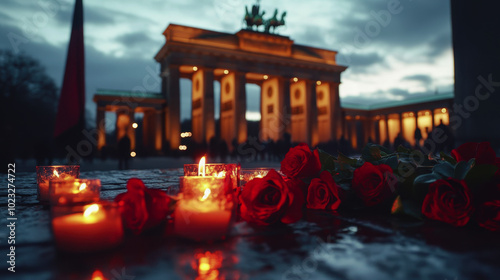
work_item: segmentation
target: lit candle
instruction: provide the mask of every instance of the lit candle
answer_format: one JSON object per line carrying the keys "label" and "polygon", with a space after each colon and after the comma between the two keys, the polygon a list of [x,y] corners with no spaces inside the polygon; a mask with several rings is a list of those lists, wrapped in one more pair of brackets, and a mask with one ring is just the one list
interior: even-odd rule
{"label": "lit candle", "polygon": [[187,176],[181,177],[182,197],[177,204],[174,214],[175,218],[174,224],[175,232],[180,236],[196,240],[214,240],[223,238],[227,235],[230,228],[233,208],[234,205],[232,189],[232,182],[225,175],[217,174],[219,176],[205,176],[204,158],[201,159],[199,167],[199,176]]}
{"label": "lit candle", "polygon": [[61,165],[57,166],[36,166],[37,174],[37,190],[38,198],[39,202],[44,203],[48,203],[50,198],[49,189],[49,182],[54,179],[61,180],[72,180],[79,177],[80,171],[80,166],[76,165],[70,165],[66,166]]}
{"label": "lit candle", "polygon": [[250,181],[255,178],[262,178],[266,176],[270,169],[264,168],[260,168],[256,169],[243,169],[241,170],[240,181],[240,186],[243,186]]}
{"label": "lit candle", "polygon": [[52,221],[52,226],[56,244],[59,249],[70,252],[87,252],[103,250],[113,247],[121,243],[123,236],[123,231],[121,217],[116,205],[114,204],[106,204],[98,203],[84,206],[84,211],[60,216],[55,216]]}
{"label": "lit candle", "polygon": [[76,204],[80,203],[87,204],[99,201],[100,197],[100,193],[101,183],[99,179],[75,179],[71,180],[50,180],[49,186],[50,202],[51,205],[69,205]]}

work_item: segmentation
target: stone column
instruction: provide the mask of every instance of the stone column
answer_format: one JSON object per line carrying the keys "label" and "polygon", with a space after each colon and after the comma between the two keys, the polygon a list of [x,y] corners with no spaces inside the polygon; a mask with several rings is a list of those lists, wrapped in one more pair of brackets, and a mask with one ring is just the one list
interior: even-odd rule
{"label": "stone column", "polygon": [[233,140],[237,140],[237,143],[244,143],[247,139],[247,126],[245,114],[246,114],[246,87],[245,89],[246,79],[244,73],[231,72],[221,78],[220,109],[220,129],[221,139],[225,141],[230,149],[231,151]]}
{"label": "stone column", "polygon": [[96,125],[98,141],[97,142],[97,147],[99,151],[106,145],[106,141],[105,122],[105,114],[106,110],[104,106],[99,106],[98,104],[96,119]]}
{"label": "stone column", "polygon": [[[403,114],[401,113],[398,114],[399,118],[399,132],[402,138],[404,138],[404,134],[403,129],[404,129],[403,124]],[[407,140],[406,138],[405,140]]]}
{"label": "stone column", "polygon": [[133,108],[129,107],[129,112],[128,110],[129,118],[128,135],[130,139],[131,145],[131,151],[134,151],[136,148],[136,133],[135,135],[136,130],[132,126],[133,123],[135,123],[135,108]]}
{"label": "stone column", "polygon": [[389,129],[389,125],[388,123],[389,119],[388,115],[384,115],[385,127],[386,141],[387,139],[388,143],[392,143],[392,139],[390,139]]}
{"label": "stone column", "polygon": [[316,85],[315,81],[306,80],[305,82],[306,106],[306,123],[308,140],[307,143],[312,146],[317,145],[319,141],[318,132],[318,117],[317,106]]}
{"label": "stone column", "polygon": [[156,109],[155,111],[155,115],[152,117],[155,117],[155,128],[154,132],[155,132],[154,136],[155,142],[155,150],[159,153],[163,152],[162,151],[163,146],[162,135],[162,129],[163,125],[162,121],[163,117],[163,113],[162,110]]}
{"label": "stone column", "polygon": [[279,138],[284,140],[285,133],[291,134],[291,115],[290,92],[290,78],[279,78],[278,97],[279,98],[278,105],[278,110],[280,121]]}
{"label": "stone column", "polygon": [[170,65],[167,71],[163,75],[163,83],[164,87],[163,91],[166,96],[167,106],[166,104],[165,123],[165,138],[169,141],[170,145],[170,149],[176,150],[180,144],[180,77],[179,66],[174,65]]}
{"label": "stone column", "polygon": [[[247,127],[246,112],[247,108],[246,99],[246,78],[245,73],[239,72],[235,72],[235,110],[237,138],[238,143],[244,143],[247,139]],[[230,148],[232,143],[227,143]]]}
{"label": "stone column", "polygon": [[193,75],[192,82],[193,80],[192,95],[193,100],[192,111],[192,118],[193,138],[196,143],[208,143],[211,138],[215,136],[214,102],[214,95],[213,86],[214,78],[213,69],[205,68],[199,68]]}
{"label": "stone column", "polygon": [[430,111],[431,119],[431,132],[435,127],[435,120],[434,111],[436,110],[432,109],[430,110],[431,112]]}

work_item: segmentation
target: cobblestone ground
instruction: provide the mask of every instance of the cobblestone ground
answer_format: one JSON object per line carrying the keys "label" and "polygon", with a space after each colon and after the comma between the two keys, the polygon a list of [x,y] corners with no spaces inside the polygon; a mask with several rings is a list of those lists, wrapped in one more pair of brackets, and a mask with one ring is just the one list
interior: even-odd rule
{"label": "cobblestone ground", "polygon": [[[0,279],[90,279],[94,270],[100,270],[108,279],[267,279],[498,279],[499,273],[500,245],[498,235],[475,228],[456,229],[442,224],[402,221],[386,216],[350,213],[335,213],[320,211],[307,211],[305,217],[299,222],[290,226],[252,227],[243,222],[236,222],[231,235],[227,240],[210,244],[190,242],[170,234],[171,221],[156,230],[139,236],[127,235],[123,244],[112,250],[90,254],[69,255],[56,251],[50,226],[50,211],[48,207],[40,205],[36,198],[35,172],[16,173],[16,273],[8,272],[6,263],[9,246],[6,241],[9,233],[7,229],[7,195],[5,184],[1,189],[1,219],[5,225],[0,226],[0,240],[1,262]],[[151,169],[147,170],[108,171],[89,171],[80,173],[82,178],[99,178],[102,182],[102,199],[113,199],[117,194],[125,191],[126,180],[133,177],[141,178],[148,187],[161,189],[170,194],[177,194],[182,169]],[[195,255],[207,252],[221,254],[223,263],[211,278],[200,273],[196,264]]]}

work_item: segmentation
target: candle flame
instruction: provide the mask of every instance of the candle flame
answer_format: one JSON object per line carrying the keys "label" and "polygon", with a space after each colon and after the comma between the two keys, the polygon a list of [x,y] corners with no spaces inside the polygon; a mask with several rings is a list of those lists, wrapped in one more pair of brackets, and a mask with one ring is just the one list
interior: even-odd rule
{"label": "candle flame", "polygon": [[92,275],[92,279],[90,280],[105,280],[103,273],[99,270],[95,270]]}
{"label": "candle flame", "polygon": [[58,170],[54,170],[53,172],[54,176],[58,177],[59,179],[60,176],[58,172],[56,171]]}
{"label": "candle flame", "polygon": [[85,216],[83,217],[88,217],[93,214],[98,212],[99,210],[99,206],[97,204],[93,204],[91,205],[85,210],[83,215]]}
{"label": "candle flame", "polygon": [[201,274],[205,274],[209,271],[211,267],[209,261],[210,260],[206,257],[201,257],[199,261],[199,273]]}
{"label": "candle flame", "polygon": [[204,194],[202,198],[201,197],[201,201],[203,201],[207,199],[211,192],[209,188],[206,188],[204,192]]}
{"label": "candle flame", "polygon": [[87,188],[87,187],[86,183],[82,183],[79,187],[78,191],[80,192],[85,189]]}
{"label": "candle flame", "polygon": [[198,176],[202,176],[205,177],[205,164],[206,160],[204,155],[200,160],[198,170]]}

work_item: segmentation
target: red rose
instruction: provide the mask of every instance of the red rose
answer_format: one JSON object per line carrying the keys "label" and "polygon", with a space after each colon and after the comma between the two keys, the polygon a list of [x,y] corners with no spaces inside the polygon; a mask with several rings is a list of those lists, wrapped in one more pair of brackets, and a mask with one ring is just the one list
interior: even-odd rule
{"label": "red rose", "polygon": [[170,211],[171,198],[163,191],[158,189],[148,189],[141,180],[136,178],[132,178],[127,183],[127,191],[116,196],[115,200],[121,208],[122,219],[126,228],[130,229],[134,234],[139,234],[143,231],[154,227],[161,223]]}
{"label": "red rose", "polygon": [[430,184],[429,191],[424,200],[422,207],[422,213],[428,218],[445,222],[457,226],[463,226],[468,223],[474,210],[469,189],[466,184],[465,181],[452,178],[440,179]]}
{"label": "red rose", "polygon": [[480,226],[492,231],[500,231],[500,200],[496,200],[492,201],[485,202],[478,210],[477,215],[477,220]]}
{"label": "red rose", "polygon": [[261,225],[269,225],[280,221],[284,223],[292,223],[301,219],[302,215],[302,206],[304,202],[304,198],[302,192],[297,184],[297,181],[291,180],[287,182],[274,170],[270,170],[266,176],[262,178],[256,178],[248,182],[243,189],[240,196],[241,204],[241,216],[244,220]]}
{"label": "red rose", "polygon": [[333,179],[332,175],[328,171],[324,171],[320,174],[320,178],[316,178],[312,180],[309,186],[307,197],[307,208],[314,209],[323,209],[336,210],[340,204],[340,201],[338,193],[338,187]]}
{"label": "red rose", "polygon": [[115,200],[120,207],[123,222],[125,227],[131,230],[136,234],[139,234],[142,230],[148,218],[148,212],[145,204],[144,193],[143,191],[139,191],[133,192],[127,191],[129,192],[122,193],[116,196]]}
{"label": "red rose", "polygon": [[290,149],[281,163],[281,170],[286,176],[294,178],[299,178],[314,177],[320,172],[321,168],[321,164],[319,159],[319,155],[317,150],[311,151],[307,144],[302,143]]}
{"label": "red rose", "polygon": [[384,164],[374,165],[366,161],[363,165],[355,170],[353,175],[352,188],[355,192],[363,201],[366,206],[373,206],[385,201],[391,197],[392,195],[391,187],[389,183],[389,179],[393,172],[390,166]]}
{"label": "red rose", "polygon": [[489,142],[481,142],[479,143],[470,142],[463,144],[456,149],[452,150],[451,154],[455,160],[460,161],[468,161],[474,157],[476,164],[490,164],[494,165],[496,160],[496,156],[495,152],[491,146]]}

